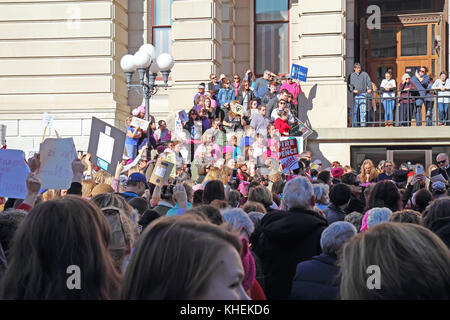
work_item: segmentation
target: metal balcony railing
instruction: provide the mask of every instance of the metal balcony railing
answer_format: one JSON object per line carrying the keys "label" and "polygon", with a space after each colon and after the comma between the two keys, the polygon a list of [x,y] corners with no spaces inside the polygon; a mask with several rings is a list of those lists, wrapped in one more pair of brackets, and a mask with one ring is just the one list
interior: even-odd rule
{"label": "metal balcony railing", "polygon": [[394,96],[382,96],[388,92],[379,90],[374,91],[370,94],[353,95],[349,109],[349,127],[383,127],[420,126],[450,126],[450,118],[448,114],[450,111],[450,88],[443,91],[436,89],[434,90],[423,90],[422,94],[418,91],[403,90],[389,91]]}

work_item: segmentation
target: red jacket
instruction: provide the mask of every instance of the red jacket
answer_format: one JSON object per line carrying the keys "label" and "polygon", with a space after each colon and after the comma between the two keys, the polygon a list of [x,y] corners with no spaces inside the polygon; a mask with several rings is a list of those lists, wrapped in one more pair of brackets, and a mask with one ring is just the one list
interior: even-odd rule
{"label": "red jacket", "polygon": [[[407,83],[402,82],[399,87],[399,90],[402,90],[400,96],[400,103],[408,103],[408,99],[409,101],[409,103],[414,103],[414,99],[413,98],[414,96],[418,96],[418,90],[416,86],[411,82]],[[410,90],[404,91],[402,91],[406,88],[410,88]],[[409,96],[409,100],[408,98]]]}
{"label": "red jacket", "polygon": [[277,118],[274,123],[274,125],[278,132],[283,136],[287,133],[289,134],[290,126],[288,125],[287,120],[285,121],[280,118]]}

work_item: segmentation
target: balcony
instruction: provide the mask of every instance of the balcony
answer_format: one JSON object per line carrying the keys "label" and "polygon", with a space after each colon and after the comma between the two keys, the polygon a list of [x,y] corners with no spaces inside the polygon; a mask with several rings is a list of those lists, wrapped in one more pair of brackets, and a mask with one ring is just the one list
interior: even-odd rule
{"label": "balcony", "polygon": [[[450,126],[450,120],[448,114],[450,102],[450,89],[444,91],[438,90],[425,90],[421,97],[418,91],[392,91],[393,97],[383,97],[383,93],[380,89],[364,96],[354,96],[350,99],[348,125],[349,128],[373,127],[433,127]],[[355,103],[359,105],[359,110],[354,109]],[[389,109],[392,109],[392,116],[390,116]]]}

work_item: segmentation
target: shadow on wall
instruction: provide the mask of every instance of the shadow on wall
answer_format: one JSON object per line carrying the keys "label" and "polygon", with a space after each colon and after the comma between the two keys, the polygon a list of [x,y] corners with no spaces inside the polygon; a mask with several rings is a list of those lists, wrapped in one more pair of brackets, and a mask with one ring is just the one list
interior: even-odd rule
{"label": "shadow on wall", "polygon": [[[303,90],[300,95],[299,106],[298,115],[299,113],[299,119],[304,123],[310,128],[313,129],[308,116],[308,112],[312,110],[313,108],[313,99],[316,98],[317,90],[317,84],[314,84],[312,88],[311,88],[307,98]],[[310,136],[310,138],[316,138]]]}
{"label": "shadow on wall", "polygon": [[310,128],[314,131],[308,138],[304,149],[310,151],[312,156],[312,161],[316,160],[318,159],[322,161],[322,169],[330,168],[332,162],[336,159],[327,159],[324,155],[320,149],[320,144],[315,140],[318,138],[318,134],[313,128],[309,119],[308,112],[314,109],[314,99],[316,98],[318,85],[314,84],[311,88],[307,97],[303,91],[300,96],[299,119],[303,122]]}

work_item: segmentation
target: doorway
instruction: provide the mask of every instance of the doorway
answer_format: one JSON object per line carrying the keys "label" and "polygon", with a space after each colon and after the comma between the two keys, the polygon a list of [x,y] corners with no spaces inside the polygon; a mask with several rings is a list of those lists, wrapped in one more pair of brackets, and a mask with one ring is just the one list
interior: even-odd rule
{"label": "doorway", "polygon": [[421,149],[391,150],[387,150],[387,160],[391,160],[395,163],[397,167],[402,163],[406,163],[411,170],[414,165],[418,164],[422,164],[426,168],[432,164],[432,148],[428,149]]}

